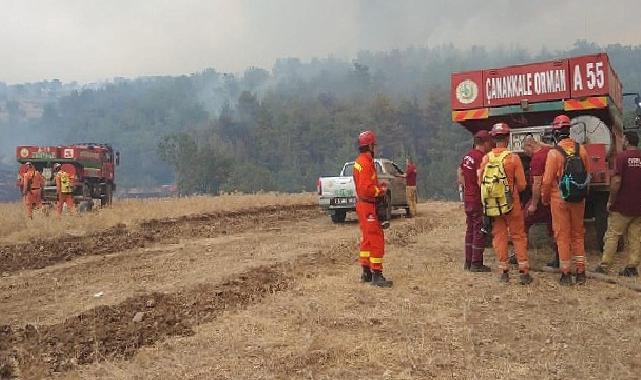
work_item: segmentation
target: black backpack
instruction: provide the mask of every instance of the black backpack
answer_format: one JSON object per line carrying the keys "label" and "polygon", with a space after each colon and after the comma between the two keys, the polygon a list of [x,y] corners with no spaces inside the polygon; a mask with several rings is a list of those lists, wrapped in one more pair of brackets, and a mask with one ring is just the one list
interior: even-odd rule
{"label": "black backpack", "polygon": [[565,160],[563,174],[559,181],[559,187],[562,199],[567,202],[574,203],[578,203],[586,198],[588,191],[588,187],[590,180],[590,176],[587,172],[584,164],[580,156],[580,145],[576,142],[575,145],[574,154],[568,154],[564,149],[557,145],[555,147],[563,156]]}

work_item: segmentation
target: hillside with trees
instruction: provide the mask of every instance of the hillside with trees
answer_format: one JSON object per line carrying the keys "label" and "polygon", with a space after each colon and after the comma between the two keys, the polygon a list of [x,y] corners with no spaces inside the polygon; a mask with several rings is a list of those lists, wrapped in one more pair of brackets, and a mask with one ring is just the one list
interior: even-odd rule
{"label": "hillside with trees", "polygon": [[317,177],[336,174],[343,162],[354,158],[356,136],[362,129],[373,129],[380,137],[379,154],[402,162],[409,155],[417,162],[419,173],[419,194],[423,197],[452,198],[457,195],[454,172],[461,153],[470,146],[471,138],[463,128],[450,122],[449,78],[450,72],[557,58],[606,50],[627,91],[641,91],[641,46],[610,45],[604,48],[582,41],[566,51],[530,53],[520,48],[482,48],[459,49],[451,46],[360,53],[351,61],[330,57],[304,62],[296,58],[279,59],[270,70],[251,68],[238,75],[222,73],[212,69],[180,77],[147,77],[130,80],[120,79],[102,85],[66,87],[66,93],[43,100],[41,115],[29,118],[21,113],[21,99],[14,86],[0,85],[0,119],[0,133],[11,138],[3,140],[4,163],[11,154],[10,145],[16,143],[110,142],[121,151],[120,184],[123,188],[153,186],[175,182],[182,194],[239,190],[247,192],[262,190],[297,191],[314,189]]}

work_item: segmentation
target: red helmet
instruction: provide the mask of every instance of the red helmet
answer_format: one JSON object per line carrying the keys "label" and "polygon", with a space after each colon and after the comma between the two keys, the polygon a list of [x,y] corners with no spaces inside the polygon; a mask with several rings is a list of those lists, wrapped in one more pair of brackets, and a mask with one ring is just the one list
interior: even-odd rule
{"label": "red helmet", "polygon": [[490,132],[490,135],[494,137],[497,136],[505,135],[509,135],[510,131],[510,126],[506,123],[497,123],[495,124],[494,124]]}
{"label": "red helmet", "polygon": [[560,115],[556,117],[555,117],[552,123],[552,128],[556,130],[560,129],[569,128],[571,124],[570,118],[566,115]]}
{"label": "red helmet", "polygon": [[358,145],[361,146],[366,146],[372,144],[376,144],[376,136],[374,132],[369,130],[360,133],[358,139]]}

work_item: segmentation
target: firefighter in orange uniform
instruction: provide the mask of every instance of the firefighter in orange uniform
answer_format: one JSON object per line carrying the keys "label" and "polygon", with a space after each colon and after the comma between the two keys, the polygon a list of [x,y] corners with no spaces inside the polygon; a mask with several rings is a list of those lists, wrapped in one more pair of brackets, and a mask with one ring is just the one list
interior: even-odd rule
{"label": "firefighter in orange uniform", "polygon": [[29,161],[25,164],[27,169],[22,178],[22,193],[24,197],[24,202],[26,209],[27,217],[31,219],[33,218],[33,209],[40,209],[42,205],[42,192],[44,184],[44,179],[41,173],[37,171],[35,167]]}
{"label": "firefighter in orange uniform", "polygon": [[55,180],[58,200],[57,205],[57,213],[59,217],[62,213],[64,204],[66,203],[69,213],[75,213],[75,208],[73,192],[74,178],[72,174],[62,169],[62,166],[59,162],[54,165]]}
{"label": "firefighter in orange uniform", "polygon": [[508,243],[510,235],[514,245],[518,262],[521,284],[528,284],[532,282],[532,278],[529,273],[529,265],[527,248],[528,244],[523,215],[519,199],[519,193],[525,189],[527,184],[522,163],[518,155],[508,152],[507,146],[511,128],[505,123],[496,123],[489,132],[497,146],[486,154],[481,164],[479,181],[482,182],[485,168],[494,158],[499,157],[503,154],[507,154],[502,161],[505,176],[512,195],[512,208],[508,213],[492,218],[493,247],[497,255],[499,268],[501,272],[500,281],[505,282],[509,281]]}
{"label": "firefighter in orange uniform", "polygon": [[[576,284],[582,284],[586,282],[585,268],[584,223],[585,199],[573,202],[564,200],[559,186],[559,182],[567,171],[566,162],[571,156],[577,156],[576,148],[579,147],[578,155],[583,165],[583,171],[588,174],[590,169],[587,151],[570,137],[570,118],[564,114],[555,118],[552,125],[558,145],[548,153],[542,184],[542,200],[544,205],[550,205],[554,232],[558,246],[561,275],[560,281],[561,285],[572,285],[572,278],[570,271],[570,265],[571,257],[574,256],[576,268]],[[579,185],[586,187],[590,176],[586,176],[585,182]]]}
{"label": "firefighter in orange uniform", "polygon": [[361,278],[361,282],[367,282],[379,287],[391,287],[393,282],[383,277],[384,233],[377,216],[376,203],[380,201],[385,193],[385,189],[378,181],[374,160],[374,148],[376,144],[376,137],[373,131],[364,131],[358,136],[359,156],[355,159],[353,174],[357,197],[356,209],[361,233],[361,239],[359,260],[363,271]]}

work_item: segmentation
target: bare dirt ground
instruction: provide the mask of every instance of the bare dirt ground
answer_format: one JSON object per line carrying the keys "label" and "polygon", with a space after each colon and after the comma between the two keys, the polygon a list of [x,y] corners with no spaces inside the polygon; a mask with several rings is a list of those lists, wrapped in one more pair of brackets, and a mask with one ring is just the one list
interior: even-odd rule
{"label": "bare dirt ground", "polygon": [[[433,202],[420,205],[417,219],[396,218],[387,234],[386,274],[396,282],[393,289],[377,289],[358,283],[359,268],[356,263],[358,232],[355,222],[334,226],[327,217],[305,204],[273,208],[263,205],[221,214],[159,219],[136,227],[90,233],[73,241],[84,254],[55,255],[56,249],[42,248],[33,242],[13,246],[0,263],[5,269],[0,281],[0,378],[135,379],[423,379],[427,378],[492,379],[635,379],[640,377],[641,365],[640,293],[615,285],[593,280],[580,287],[560,288],[557,274],[534,272],[535,282],[526,288],[518,284],[516,271],[510,284],[499,284],[496,273],[476,274],[462,272],[463,213],[458,204]],[[534,244],[530,255],[538,267],[550,256],[544,244]],[[490,265],[495,265],[491,250],[485,254]],[[35,247],[37,260],[27,258]],[[593,255],[589,268],[597,262]]]}

